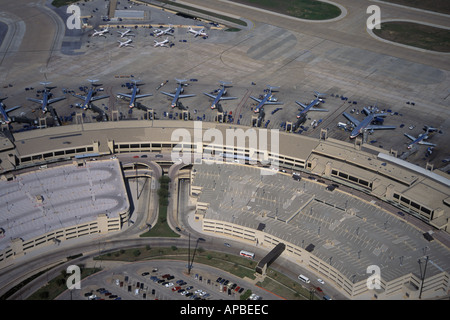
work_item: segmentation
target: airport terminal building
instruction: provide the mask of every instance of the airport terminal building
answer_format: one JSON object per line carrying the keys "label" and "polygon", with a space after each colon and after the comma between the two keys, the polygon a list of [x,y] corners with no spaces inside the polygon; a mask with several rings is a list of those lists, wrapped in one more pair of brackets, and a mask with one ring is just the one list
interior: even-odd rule
{"label": "airport terminal building", "polygon": [[[449,286],[450,257],[447,243],[440,243],[439,234],[449,233],[450,203],[449,179],[437,170],[427,170],[397,159],[394,152],[364,145],[357,141],[350,143],[329,139],[323,134],[321,140],[272,130],[243,127],[236,125],[186,121],[180,126],[180,121],[161,120],[143,121],[114,121],[99,123],[88,123],[16,133],[11,137],[3,136],[0,145],[0,188],[19,187],[24,176],[29,175],[35,179],[45,179],[45,164],[61,161],[64,170],[89,171],[94,162],[87,161],[90,157],[128,153],[142,153],[169,154],[174,150],[193,155],[192,161],[190,193],[196,202],[196,217],[204,232],[235,238],[270,250],[280,243],[287,244],[283,254],[332,282],[350,298],[357,298],[368,291],[366,267],[370,265],[381,265],[381,283],[375,294],[380,299],[401,293],[415,299],[420,294],[432,297],[448,294]],[[78,222],[78,214],[67,217],[68,222],[58,230],[47,231],[44,225],[32,239],[25,239],[19,233],[12,239],[8,208],[19,199],[0,198],[1,205],[5,208],[0,215],[4,235],[0,252],[0,266],[44,242],[55,242],[56,232],[62,232],[66,238],[74,227],[78,236],[94,232],[102,233],[119,230],[128,217],[129,209],[119,161],[109,159],[102,165],[114,167],[114,176],[101,176],[103,170],[98,167],[99,178],[86,186],[85,206],[92,205],[94,196],[89,188],[109,185],[108,178],[120,181],[118,189],[108,191],[121,196],[112,200],[107,191],[103,196],[108,201],[94,210],[88,221]],[[404,217],[405,212],[429,225],[428,240]],[[36,203],[48,201],[48,194],[40,198],[22,189],[22,198],[27,197]],[[428,256],[427,276],[423,280],[417,264]],[[383,209],[383,203],[396,207],[402,214],[392,214]],[[280,171],[294,172],[304,175],[300,181]],[[322,179],[346,187],[331,190]],[[254,134],[259,139],[256,145],[250,141]],[[41,209],[36,217],[46,214]],[[230,133],[235,136],[227,141]]]}

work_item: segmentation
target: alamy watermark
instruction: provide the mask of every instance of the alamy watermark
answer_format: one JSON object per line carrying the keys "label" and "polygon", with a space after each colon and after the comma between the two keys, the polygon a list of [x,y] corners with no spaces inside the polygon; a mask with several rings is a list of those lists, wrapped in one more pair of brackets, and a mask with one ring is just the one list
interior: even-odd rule
{"label": "alamy watermark", "polygon": [[381,29],[381,10],[379,6],[375,5],[371,5],[367,8],[366,12],[367,14],[371,14],[367,20],[366,19],[366,24],[367,28],[371,30],[376,29]]}
{"label": "alamy watermark", "polygon": [[371,265],[367,267],[366,272],[366,273],[370,274],[366,281],[367,288],[370,290],[371,289],[381,289],[381,271],[379,266],[375,265]]}
{"label": "alamy watermark", "polygon": [[66,11],[66,13],[70,14],[70,15],[66,21],[66,25],[69,30],[76,29],[81,29],[81,11],[79,6],[75,5],[69,5]]}
{"label": "alamy watermark", "polygon": [[279,129],[273,129],[270,130],[249,128],[245,130],[238,128],[230,128],[225,130],[225,136],[221,130],[214,128],[210,128],[203,130],[202,121],[194,121],[194,135],[192,136],[189,130],[182,128],[175,129],[172,133],[171,141],[179,143],[172,149],[171,156],[172,162],[181,162],[184,164],[201,163],[205,160],[215,160],[215,162],[239,162],[254,165],[260,164],[264,166],[270,165],[272,170],[262,170],[261,175],[272,175],[279,169]]}
{"label": "alamy watermark", "polygon": [[66,285],[69,290],[77,289],[81,289],[81,271],[79,266],[75,265],[71,265],[66,269],[66,273],[71,274],[66,281]]}

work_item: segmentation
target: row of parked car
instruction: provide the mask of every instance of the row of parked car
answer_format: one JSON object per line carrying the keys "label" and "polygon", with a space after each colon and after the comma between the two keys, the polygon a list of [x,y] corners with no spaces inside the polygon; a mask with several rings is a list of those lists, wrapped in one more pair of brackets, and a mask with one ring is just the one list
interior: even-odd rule
{"label": "row of parked car", "polygon": [[95,291],[97,292],[91,291],[84,294],[86,295],[83,295],[89,299],[87,300],[104,300],[107,298],[113,300],[121,300],[121,297],[117,295],[113,294],[104,288],[100,288]]}
{"label": "row of parked car", "polygon": [[231,295],[232,292],[242,293],[245,289],[244,288],[239,286],[235,283],[232,283],[230,286],[230,281],[221,277],[216,278],[216,282],[220,285],[222,285],[222,290],[230,295]]}
{"label": "row of parked car", "polygon": [[[159,283],[167,288],[171,288],[172,292],[176,292],[185,297],[195,300],[201,300],[210,297],[210,294],[203,290],[199,289],[194,292],[192,290],[195,288],[191,285],[188,285],[187,282],[181,279],[173,282],[174,281],[170,281],[176,278],[172,275],[168,274],[163,274],[160,278],[156,276],[150,276],[150,280],[156,283]],[[150,273],[144,273],[141,275],[145,276]]]}

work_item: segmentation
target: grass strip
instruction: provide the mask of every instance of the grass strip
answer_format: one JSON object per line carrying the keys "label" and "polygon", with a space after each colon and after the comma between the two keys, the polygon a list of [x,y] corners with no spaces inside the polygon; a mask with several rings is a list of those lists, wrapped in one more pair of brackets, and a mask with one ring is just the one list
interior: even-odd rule
{"label": "grass strip", "polygon": [[[72,274],[66,273],[64,269],[59,275],[51,280],[44,286],[35,292],[26,299],[29,300],[53,300],[67,289],[67,284],[66,284],[68,277]],[[102,270],[99,268],[85,268],[81,267],[81,280]]]}
{"label": "grass strip", "polygon": [[374,34],[383,39],[411,46],[428,50],[443,52],[450,52],[450,30],[435,27],[426,25],[409,22],[394,21],[382,23],[380,29],[373,29]]}
{"label": "grass strip", "polygon": [[194,12],[204,15],[213,17],[239,25],[243,26],[247,26],[247,23],[245,21],[216,13],[205,10],[200,9],[172,1],[166,0],[160,0],[157,2],[160,2],[164,4],[170,5]]}
{"label": "grass strip", "polygon": [[396,4],[407,6],[415,8],[420,9],[446,14],[450,14],[450,1],[446,0],[435,0],[431,1],[417,0],[383,0],[383,1]]}
{"label": "grass strip", "polygon": [[[149,246],[136,248],[119,250],[114,252],[101,255],[94,258],[95,260],[112,261],[121,261],[132,262],[156,259],[183,260],[188,261],[189,248],[179,248],[175,246],[169,247],[160,247],[152,248]],[[247,277],[254,280],[254,273],[257,262],[253,260],[230,254],[213,251],[207,251],[200,247],[196,251],[195,259],[193,264],[199,263],[215,267],[235,275],[242,278]],[[190,251],[192,257],[193,251],[192,247]]]}
{"label": "grass strip", "polygon": [[166,176],[162,176],[159,180],[160,187],[157,192],[159,197],[159,205],[158,222],[148,231],[140,235],[140,237],[180,237],[180,235],[173,231],[170,227],[167,222],[167,212],[169,201],[170,194],[169,189],[170,178]]}
{"label": "grass strip", "polygon": [[256,7],[270,11],[291,16],[298,18],[310,20],[326,20],[336,18],[341,14],[341,10],[336,6],[325,2],[314,0],[298,0],[294,1],[290,0],[231,0],[229,1]]}

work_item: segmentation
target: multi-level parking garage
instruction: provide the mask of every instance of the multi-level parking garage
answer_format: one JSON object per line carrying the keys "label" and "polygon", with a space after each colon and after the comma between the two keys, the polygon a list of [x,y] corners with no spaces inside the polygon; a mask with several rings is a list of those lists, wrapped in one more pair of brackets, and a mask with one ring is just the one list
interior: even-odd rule
{"label": "multi-level parking garage", "polygon": [[357,298],[368,291],[367,282],[367,267],[372,266],[380,266],[381,284],[376,294],[381,298],[400,293],[412,296],[417,295],[421,282],[418,260],[428,255],[433,262],[428,274],[429,278],[424,286],[435,293],[447,291],[449,254],[448,249],[440,244],[428,242],[419,230],[383,210],[377,205],[337,189],[327,190],[325,184],[305,179],[298,181],[285,174],[269,175],[261,175],[261,169],[233,164],[194,164],[192,190],[197,197],[197,217],[205,232],[236,238],[256,246],[271,248],[280,243],[287,245],[284,254],[324,279],[332,282],[350,297]]}
{"label": "multi-level parking garage", "polygon": [[[3,150],[1,157],[4,168],[2,178],[5,184],[18,183],[18,170],[90,155],[109,157],[114,154],[150,154],[149,162],[158,162],[157,154],[167,155],[161,162],[178,162],[179,169],[184,166],[175,159],[171,160],[171,153],[176,150],[176,156],[195,161],[187,164],[187,170],[193,165],[191,173],[191,194],[196,196],[196,216],[203,232],[227,236],[269,249],[282,241],[288,245],[284,255],[325,278],[350,297],[357,298],[368,291],[366,268],[372,264],[381,268],[381,288],[376,293],[380,298],[402,293],[411,297],[444,295],[448,292],[449,255],[447,224],[437,225],[436,221],[448,220],[449,211],[446,202],[449,194],[446,180],[385,159],[380,150],[363,149],[352,144],[344,143],[334,152],[332,147],[335,141],[294,136],[284,133],[268,140],[262,149],[250,147],[248,138],[241,144],[205,140],[209,131],[225,136],[240,129],[250,135],[250,129],[222,124],[185,122],[184,135],[193,139],[180,140],[173,135],[180,129],[173,121],[120,121],[64,127],[15,134],[15,142]],[[404,193],[413,201],[430,210],[431,215],[424,215],[416,208],[392,200],[398,193],[402,198]],[[300,182],[294,179],[282,171],[314,175],[318,180],[313,182],[304,177]],[[429,257],[426,277],[423,283],[419,261]],[[321,179],[337,183],[342,187],[329,191]],[[411,192],[432,187],[434,199],[431,203],[426,192]],[[319,154],[328,160],[319,172],[317,160]],[[360,180],[354,181],[331,171],[347,172]],[[422,234],[430,230],[435,241],[429,242]],[[382,205],[398,206],[395,212],[388,213]],[[267,159],[272,164],[261,167],[261,162],[250,159]],[[18,257],[11,253],[9,263]],[[416,220],[428,224],[416,226]],[[371,163],[365,170],[361,163]],[[278,149],[270,144],[279,141]],[[401,209],[408,213],[396,214]],[[62,173],[58,179],[65,179]]]}
{"label": "multi-level parking garage", "polygon": [[9,179],[3,179],[0,183],[0,201],[3,207],[0,222],[3,236],[0,240],[0,264],[6,265],[16,258],[27,254],[37,248],[58,244],[62,241],[93,234],[104,234],[114,231],[118,231],[128,221],[130,210],[127,193],[118,160],[111,160],[93,161],[79,160],[68,164],[50,168],[45,165],[38,168],[34,167],[23,172],[17,172]]}

